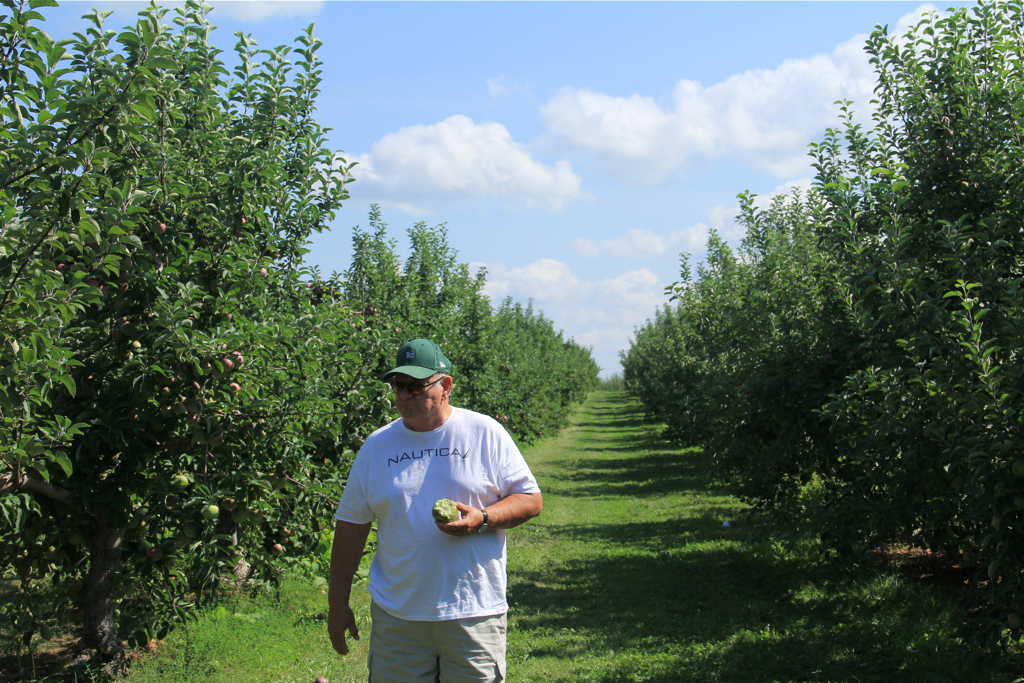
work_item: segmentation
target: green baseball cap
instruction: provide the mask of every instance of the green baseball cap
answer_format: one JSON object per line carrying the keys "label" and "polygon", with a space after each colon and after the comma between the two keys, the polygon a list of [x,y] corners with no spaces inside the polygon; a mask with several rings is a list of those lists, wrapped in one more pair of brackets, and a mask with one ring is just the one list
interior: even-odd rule
{"label": "green baseball cap", "polygon": [[415,339],[405,344],[398,350],[396,358],[396,367],[378,377],[379,381],[389,382],[394,374],[404,374],[417,379],[426,379],[439,372],[449,374],[451,370],[451,363],[443,354],[439,346],[428,339]]}

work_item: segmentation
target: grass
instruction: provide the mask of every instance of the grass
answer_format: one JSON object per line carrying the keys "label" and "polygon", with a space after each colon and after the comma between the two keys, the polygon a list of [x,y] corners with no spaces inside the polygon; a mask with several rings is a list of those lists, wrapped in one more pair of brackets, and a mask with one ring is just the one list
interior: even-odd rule
{"label": "grass", "polygon": [[326,676],[331,683],[367,680],[366,653],[369,634],[369,600],[364,591],[354,591],[353,607],[360,625],[362,641],[350,641],[351,653],[343,658],[334,652],[326,635],[326,587],[306,579],[294,578],[284,583],[278,594],[255,596],[238,595],[204,612],[197,623],[170,635],[164,648],[142,657],[126,679],[132,683],[267,682],[294,682],[311,683],[319,676]]}
{"label": "grass", "polygon": [[[525,451],[546,495],[543,515],[509,534],[509,680],[514,682],[593,681],[713,682],[880,681],[957,681],[1011,683],[1016,660],[972,661],[956,637],[964,616],[948,590],[909,578],[898,562],[885,566],[869,553],[840,560],[821,552],[816,543],[748,515],[726,486],[708,477],[705,458],[699,451],[681,450],[661,439],[659,426],[644,422],[637,407],[619,392],[595,392],[560,435]],[[142,653],[127,680],[132,683],[223,681],[309,682],[322,674],[332,683],[366,680],[365,656],[369,629],[368,598],[362,589],[352,591],[363,637],[346,658],[334,654],[326,636],[324,587],[306,578],[291,578],[278,595],[236,596],[203,612],[197,622],[170,635],[155,653]]]}
{"label": "grass", "polygon": [[790,538],[764,521],[744,517],[744,508],[723,486],[709,478],[702,453],[676,449],[659,438],[659,426],[642,422],[637,407],[621,393],[597,392],[575,416],[572,426],[558,437],[531,450],[528,456],[545,492],[545,514],[509,536],[510,603],[509,678],[513,681],[773,682],[778,681],[1013,681],[1013,674],[970,659],[956,637],[962,614],[948,593],[905,578],[896,567],[884,568],[868,556],[838,561],[820,552],[812,541]]}

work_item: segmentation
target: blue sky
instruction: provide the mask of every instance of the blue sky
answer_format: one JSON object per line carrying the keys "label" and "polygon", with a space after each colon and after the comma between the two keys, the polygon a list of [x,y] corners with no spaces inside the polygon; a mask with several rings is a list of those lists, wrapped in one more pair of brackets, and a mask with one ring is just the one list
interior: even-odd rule
{"label": "blue sky", "polygon": [[[265,48],[288,43],[312,22],[323,43],[324,85],[317,118],[332,129],[332,145],[359,163],[349,200],[329,233],[316,239],[310,260],[328,272],[348,267],[352,226],[365,226],[370,202],[379,203],[393,236],[404,246],[405,230],[416,222],[445,223],[462,260],[488,269],[487,293],[495,299],[531,300],[567,335],[592,348],[605,377],[619,370],[618,355],[634,332],[665,301],[664,286],[678,279],[680,251],[702,258],[708,227],[716,227],[734,244],[736,195],[746,189],[762,196],[809,184],[812,173],[806,151],[836,119],[836,99],[851,99],[866,117],[875,80],[862,44],[877,23],[899,32],[924,11],[949,8],[911,2],[515,2],[237,2],[213,2],[214,43],[230,51],[236,30],[250,34]],[[79,17],[92,6],[115,10],[107,25],[119,29],[145,4],[128,2],[72,2],[45,11],[47,32],[61,38],[84,26]]]}

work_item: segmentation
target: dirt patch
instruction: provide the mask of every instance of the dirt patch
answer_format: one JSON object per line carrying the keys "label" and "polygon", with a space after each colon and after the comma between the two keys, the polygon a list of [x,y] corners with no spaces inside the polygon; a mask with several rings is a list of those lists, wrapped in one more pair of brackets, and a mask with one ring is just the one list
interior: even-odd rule
{"label": "dirt patch", "polygon": [[75,655],[78,639],[77,634],[67,634],[36,646],[34,653],[35,674],[33,677],[33,662],[30,658],[27,649],[22,649],[20,660],[11,653],[0,657],[0,683],[27,683],[36,681],[55,680]]}
{"label": "dirt patch", "polygon": [[[937,552],[907,545],[889,544],[869,550],[867,554],[883,567],[894,567],[902,576],[919,583],[934,587],[955,599],[961,607],[960,616],[964,626],[975,620],[987,619],[991,607],[987,598],[988,580],[975,581],[977,566],[963,566],[961,554]],[[1024,679],[1024,655],[1019,644],[1011,644],[1008,650],[1002,651],[996,650],[988,651],[986,655],[1002,658],[1003,668],[1014,675],[1015,679]]]}
{"label": "dirt patch", "polygon": [[970,586],[976,570],[973,566],[963,567],[961,555],[933,551],[911,546],[888,544],[872,549],[867,552],[880,566],[896,568],[901,575],[920,583],[932,586],[955,594],[958,599],[966,598],[966,593],[977,589]]}

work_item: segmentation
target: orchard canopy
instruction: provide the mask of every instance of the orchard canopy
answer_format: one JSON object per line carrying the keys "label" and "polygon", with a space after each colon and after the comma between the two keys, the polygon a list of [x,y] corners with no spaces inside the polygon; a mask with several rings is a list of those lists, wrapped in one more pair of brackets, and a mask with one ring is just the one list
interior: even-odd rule
{"label": "orchard canopy", "polygon": [[[330,520],[355,451],[367,434],[395,417],[385,386],[375,380],[402,341],[431,336],[454,361],[455,402],[494,416],[525,442],[563,426],[571,406],[595,383],[598,369],[588,350],[564,338],[543,315],[507,300],[495,309],[482,293],[485,273],[471,274],[448,243],[445,228],[418,224],[409,230],[411,257],[401,261],[376,208],[367,231],[355,230],[350,268],[327,278],[303,263],[310,235],[327,229],[348,196],[352,168],[314,118],[322,77],[312,25],[290,46],[267,50],[240,34],[230,72],[210,39],[209,7],[193,0],[172,12],[152,5],[127,30],[109,30],[103,12],[89,13],[89,29],[57,41],[38,28],[49,0],[5,1],[0,23],[0,160],[0,566],[19,592],[0,618],[27,640],[50,637],[40,622],[44,612],[82,624],[78,664],[98,663],[114,674],[124,667],[123,641],[144,643],[191,616],[193,605],[236,574],[257,584],[274,582],[287,567],[319,572],[321,530]],[[56,598],[40,605],[41,587]]]}
{"label": "orchard canopy", "polygon": [[[978,635],[982,640],[1021,638],[1024,609],[1024,227],[1024,71],[1024,14],[1017,3],[982,3],[973,8],[927,16],[905,36],[891,36],[880,26],[865,45],[877,78],[876,101],[841,105],[842,124],[811,149],[817,174],[812,190],[762,204],[741,194],[741,222],[747,234],[737,251],[713,234],[696,282],[688,274],[672,288],[676,301],[641,328],[624,359],[627,387],[682,440],[707,449],[722,473],[733,476],[753,504],[810,522],[833,548],[895,540],[946,553],[977,570],[976,581],[989,600]],[[854,108],[873,111],[870,127],[855,123]]]}

